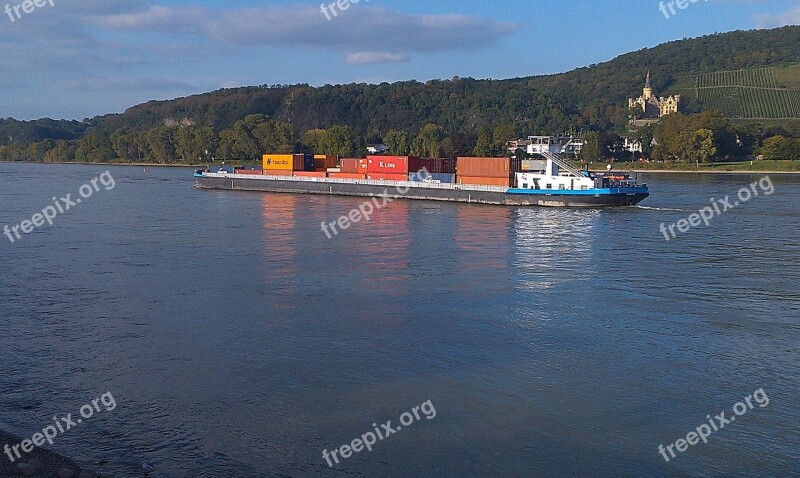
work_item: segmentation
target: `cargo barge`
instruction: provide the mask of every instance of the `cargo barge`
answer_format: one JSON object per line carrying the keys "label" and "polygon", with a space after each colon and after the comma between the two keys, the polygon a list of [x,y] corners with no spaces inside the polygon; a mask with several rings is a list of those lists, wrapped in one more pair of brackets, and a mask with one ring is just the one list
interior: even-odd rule
{"label": "cargo barge", "polygon": [[[609,173],[598,175],[573,169],[557,155],[547,155],[546,161],[542,161],[544,170],[523,172],[513,167],[504,168],[511,160],[504,158],[458,158],[459,175],[409,168],[409,160],[405,159],[406,174],[402,175],[394,171],[396,161],[375,160],[375,167],[370,168],[369,160],[363,160],[362,172],[344,172],[337,168],[326,168],[331,171],[293,171],[285,169],[199,171],[195,175],[197,188],[296,194],[311,194],[459,202],[511,206],[595,207],[632,206],[649,197],[648,185],[638,183],[627,175]],[[484,177],[468,175],[477,168],[489,175]],[[273,157],[265,157],[265,166],[273,166]],[[498,165],[491,165],[489,160],[497,160]]]}

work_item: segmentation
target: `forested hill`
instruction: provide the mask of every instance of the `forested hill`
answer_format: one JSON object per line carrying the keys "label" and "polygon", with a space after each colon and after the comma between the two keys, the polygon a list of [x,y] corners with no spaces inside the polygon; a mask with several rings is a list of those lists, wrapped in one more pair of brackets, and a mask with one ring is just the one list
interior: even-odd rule
{"label": "forested hill", "polygon": [[[770,30],[740,31],[672,42],[621,56],[613,60],[561,74],[502,80],[480,80],[461,78],[423,83],[412,81],[378,85],[354,84],[318,87],[303,85],[228,89],[167,101],[154,101],[132,107],[124,113],[97,117],[78,125],[74,122],[36,122],[0,121],[0,144],[51,139],[72,139],[93,130],[107,137],[119,129],[129,133],[143,132],[157,126],[189,125],[209,126],[218,133],[250,114],[262,114],[273,120],[292,123],[299,138],[307,130],[342,125],[351,127],[355,137],[376,138],[390,129],[403,130],[415,135],[425,124],[435,123],[448,133],[475,137],[480,130],[503,124],[513,125],[519,134],[556,133],[572,127],[606,131],[625,125],[627,117],[626,97],[640,94],[646,72],[652,71],[654,89],[657,94],[671,93],[679,77],[725,70],[800,64],[800,26]],[[690,110],[699,110],[702,105],[689,103]]]}

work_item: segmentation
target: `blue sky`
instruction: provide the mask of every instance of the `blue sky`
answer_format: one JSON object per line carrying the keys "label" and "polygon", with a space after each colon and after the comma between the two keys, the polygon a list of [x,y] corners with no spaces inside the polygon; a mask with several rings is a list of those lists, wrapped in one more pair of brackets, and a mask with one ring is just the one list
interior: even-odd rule
{"label": "blue sky", "polygon": [[800,0],[698,0],[672,15],[665,4],[669,19],[659,8],[658,0],[510,0],[499,2],[476,1],[348,0],[346,11],[322,13],[319,0],[302,1],[104,0],[51,0],[28,14],[16,6],[23,0],[0,0],[0,79],[0,117],[31,119],[43,117],[78,119],[116,112],[152,99],[168,99],[234,86],[305,83],[314,85],[462,77],[507,78],[560,72],[612,59],[621,54],[673,40],[735,30],[800,24]]}

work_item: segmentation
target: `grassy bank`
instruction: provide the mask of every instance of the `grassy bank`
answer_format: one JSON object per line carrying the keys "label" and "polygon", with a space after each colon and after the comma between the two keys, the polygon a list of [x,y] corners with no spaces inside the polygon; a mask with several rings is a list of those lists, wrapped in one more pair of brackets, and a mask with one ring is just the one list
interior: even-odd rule
{"label": "grassy bank", "polygon": [[[763,160],[750,162],[729,162],[702,164],[697,168],[694,164],[680,163],[622,163],[618,162],[613,164],[615,171],[650,172],[675,172],[698,173],[800,173],[800,161]],[[594,171],[603,171],[606,167],[606,163],[595,162],[590,164],[590,169]]]}

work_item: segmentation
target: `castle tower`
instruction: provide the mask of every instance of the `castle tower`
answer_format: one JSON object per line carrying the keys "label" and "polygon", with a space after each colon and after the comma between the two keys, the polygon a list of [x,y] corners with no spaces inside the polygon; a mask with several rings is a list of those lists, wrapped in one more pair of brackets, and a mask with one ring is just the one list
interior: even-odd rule
{"label": "castle tower", "polygon": [[643,97],[647,100],[648,100],[653,97],[653,90],[651,86],[650,77],[650,73],[648,70],[645,86],[643,90]]}

